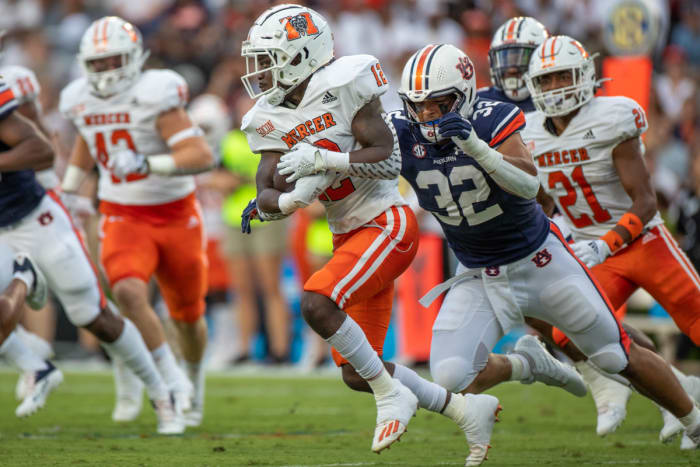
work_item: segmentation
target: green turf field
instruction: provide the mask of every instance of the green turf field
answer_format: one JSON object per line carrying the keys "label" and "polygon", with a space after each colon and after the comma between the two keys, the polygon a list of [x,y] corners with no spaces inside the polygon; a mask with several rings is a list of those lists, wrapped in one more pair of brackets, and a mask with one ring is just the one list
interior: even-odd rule
{"label": "green turf field", "polygon": [[[329,377],[235,376],[212,376],[208,377],[205,422],[200,428],[188,430],[185,436],[167,438],[155,435],[155,417],[150,408],[145,406],[140,418],[130,425],[115,425],[110,418],[113,402],[112,376],[107,373],[67,373],[65,381],[51,397],[45,409],[28,419],[20,420],[14,417],[16,373],[1,371],[0,379],[0,466],[83,465],[205,466],[224,465],[345,466],[394,465],[406,466],[463,465],[467,450],[463,435],[447,418],[421,410],[413,420],[401,442],[378,456],[370,451],[375,412],[372,396],[348,391],[340,381]],[[656,440],[661,423],[658,410],[638,395],[631,397],[627,422],[613,435],[601,440],[594,434],[595,416],[591,398],[580,399],[539,384],[530,386],[511,383],[497,388],[492,393],[500,398],[504,409],[495,430],[487,467],[507,466],[666,465],[700,465],[700,452],[680,452],[677,439],[672,445],[662,445]]]}

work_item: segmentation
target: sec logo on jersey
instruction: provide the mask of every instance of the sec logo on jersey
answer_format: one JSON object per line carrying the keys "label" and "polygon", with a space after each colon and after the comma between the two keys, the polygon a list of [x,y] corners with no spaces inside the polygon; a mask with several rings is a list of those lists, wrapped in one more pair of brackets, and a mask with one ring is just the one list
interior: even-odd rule
{"label": "sec logo on jersey", "polygon": [[412,151],[413,155],[417,158],[424,158],[426,154],[426,151],[422,144],[417,143],[413,146]]}

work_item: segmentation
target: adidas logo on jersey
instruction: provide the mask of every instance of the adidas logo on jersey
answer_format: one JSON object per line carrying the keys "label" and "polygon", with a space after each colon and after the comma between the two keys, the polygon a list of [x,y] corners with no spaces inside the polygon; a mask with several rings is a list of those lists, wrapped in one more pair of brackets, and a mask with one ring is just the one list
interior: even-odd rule
{"label": "adidas logo on jersey", "polygon": [[322,100],[322,104],[327,104],[331,102],[336,101],[338,98],[330,93],[330,91],[327,91],[324,96]]}
{"label": "adidas logo on jersey", "polygon": [[592,131],[592,129],[589,129],[585,134],[583,137],[584,140],[591,139],[595,139],[595,137]]}

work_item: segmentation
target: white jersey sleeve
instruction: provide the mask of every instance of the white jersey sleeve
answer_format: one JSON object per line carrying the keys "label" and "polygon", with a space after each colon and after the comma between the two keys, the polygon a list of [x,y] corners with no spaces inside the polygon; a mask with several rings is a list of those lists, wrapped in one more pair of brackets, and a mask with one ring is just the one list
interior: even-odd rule
{"label": "white jersey sleeve", "polygon": [[18,107],[18,103],[11,88],[5,83],[0,81],[0,120],[4,119],[8,116]]}
{"label": "white jersey sleeve", "polygon": [[139,83],[136,93],[136,98],[140,104],[153,109],[154,113],[159,114],[175,108],[186,106],[188,99],[188,87],[186,82],[182,76],[172,70],[162,69],[150,70],[143,74],[143,78]]}
{"label": "white jersey sleeve", "polygon": [[37,101],[40,91],[40,86],[36,77],[33,71],[27,68],[19,66],[5,66],[0,69],[0,75],[12,90],[18,104],[21,105],[27,102],[33,102]]}
{"label": "white jersey sleeve", "polygon": [[352,71],[352,76],[351,85],[345,88],[348,92],[348,102],[353,105],[352,117],[354,117],[361,108],[373,100],[378,98],[388,90],[389,84],[377,59],[370,55],[357,55]]}
{"label": "white jersey sleeve", "polygon": [[648,126],[645,112],[637,102],[632,99],[624,97],[617,97],[615,100],[615,115],[613,121],[616,122],[614,138],[615,137],[618,144],[629,139],[638,137],[648,130]]}

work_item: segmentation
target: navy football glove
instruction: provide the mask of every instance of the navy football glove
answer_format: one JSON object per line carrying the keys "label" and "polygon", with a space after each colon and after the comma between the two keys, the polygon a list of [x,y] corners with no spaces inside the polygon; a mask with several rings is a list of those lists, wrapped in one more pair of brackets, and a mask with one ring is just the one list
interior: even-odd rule
{"label": "navy football glove", "polygon": [[242,213],[241,228],[242,233],[249,234],[251,233],[251,229],[250,224],[252,220],[257,219],[263,222],[259,215],[256,202],[256,199],[252,199]]}
{"label": "navy football glove", "polygon": [[439,136],[445,138],[455,138],[466,141],[474,130],[471,123],[456,112],[451,112],[442,116],[438,122],[438,126]]}

